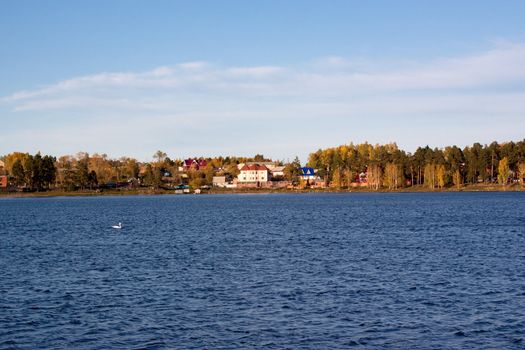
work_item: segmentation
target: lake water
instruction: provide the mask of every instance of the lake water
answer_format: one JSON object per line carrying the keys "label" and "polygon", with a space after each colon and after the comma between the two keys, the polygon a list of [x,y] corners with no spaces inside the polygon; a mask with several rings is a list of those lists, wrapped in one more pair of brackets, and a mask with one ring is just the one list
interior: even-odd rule
{"label": "lake water", "polygon": [[[225,349],[242,348],[275,349],[332,349],[352,347],[378,349],[452,349],[463,348],[490,349],[525,349],[525,193],[458,193],[348,194],[170,196],[0,199],[0,349],[68,348],[83,349]],[[120,231],[110,228],[120,222],[125,226]]]}

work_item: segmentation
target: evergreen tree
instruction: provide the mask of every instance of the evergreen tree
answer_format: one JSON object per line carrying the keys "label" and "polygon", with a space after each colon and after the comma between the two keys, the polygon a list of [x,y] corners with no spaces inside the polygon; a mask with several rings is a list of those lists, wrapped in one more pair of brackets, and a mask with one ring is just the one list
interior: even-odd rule
{"label": "evergreen tree", "polygon": [[87,177],[87,184],[91,190],[98,185],[98,181],[96,172],[93,170],[91,171],[90,171]]}
{"label": "evergreen tree", "polygon": [[18,159],[13,163],[12,167],[11,176],[13,177],[14,181],[17,186],[21,186],[25,183],[26,179],[24,168],[20,159]]}
{"label": "evergreen tree", "polygon": [[41,173],[42,179],[42,183],[45,188],[49,189],[56,179],[56,174],[57,170],[55,165],[56,159],[51,156],[47,155],[42,158]]}
{"label": "evergreen tree", "polygon": [[84,189],[90,185],[89,170],[88,166],[89,164],[89,156],[85,155],[82,159],[78,160],[77,165],[77,185],[82,189]]}

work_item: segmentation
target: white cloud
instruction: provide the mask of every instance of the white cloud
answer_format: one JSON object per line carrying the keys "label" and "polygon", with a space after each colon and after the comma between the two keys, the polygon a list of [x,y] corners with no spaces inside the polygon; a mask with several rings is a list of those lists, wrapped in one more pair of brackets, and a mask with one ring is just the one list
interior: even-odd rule
{"label": "white cloud", "polygon": [[[322,144],[350,141],[343,134],[358,136],[367,133],[385,135],[385,142],[395,140],[392,130],[398,130],[400,136],[407,136],[398,129],[382,130],[383,126],[395,124],[396,119],[411,131],[409,136],[423,135],[422,129],[437,124],[442,120],[464,120],[463,126],[473,124],[468,132],[487,135],[486,126],[497,135],[505,134],[505,128],[524,131],[525,90],[525,44],[499,44],[487,51],[463,57],[441,58],[425,62],[403,61],[380,62],[331,56],[287,66],[222,66],[202,61],[173,64],[141,72],[109,72],[67,79],[44,87],[15,92],[0,99],[0,104],[11,119],[19,114],[38,116],[68,115],[69,126],[50,125],[48,140],[58,139],[52,137],[54,132],[66,133],[78,128],[78,124],[93,116],[114,120],[126,116],[126,122],[118,122],[131,139],[157,132],[166,139],[173,135],[181,142],[191,143],[191,139],[180,128],[199,134],[198,143],[202,148],[204,138],[209,140],[209,148],[216,141],[225,146],[214,133],[220,129],[224,137],[239,138],[241,134],[266,130],[268,137],[281,137],[290,141],[290,147],[298,147],[303,135],[314,137]],[[100,134],[105,135],[106,125],[82,129],[88,136],[84,143]],[[6,127],[0,133],[0,147],[8,138],[16,143],[17,132]],[[267,140],[260,143],[260,147],[274,147],[277,152],[284,152],[285,147],[269,146]],[[494,118],[504,119],[512,123],[493,126]],[[79,138],[70,138],[60,143],[66,144],[80,142]],[[339,129],[324,136],[323,130],[333,129],[334,124]],[[287,127],[295,136],[283,135]],[[114,140],[125,147],[127,140]],[[273,144],[281,146],[283,142],[274,140]],[[43,133],[40,142],[47,142]],[[310,150],[318,146],[306,145]],[[152,142],[159,141],[154,136]]]}
{"label": "white cloud", "polygon": [[164,66],[160,67],[158,67],[154,69],[151,71],[151,75],[154,77],[159,77],[168,76],[172,74],[173,74],[174,70],[172,67]]}
{"label": "white cloud", "polygon": [[280,73],[284,73],[284,68],[275,66],[258,66],[254,67],[237,67],[231,68],[226,71],[226,76],[230,75],[235,76],[243,76],[256,78],[259,77],[265,77],[274,75]]}
{"label": "white cloud", "polygon": [[191,62],[187,62],[179,64],[178,66],[184,70],[188,70],[189,71],[194,70],[198,70],[206,68],[208,65],[209,67],[209,63],[204,61],[195,61]]}
{"label": "white cloud", "polygon": [[65,98],[74,98],[88,102],[87,107],[93,106],[93,101],[89,98],[97,98],[103,107],[109,104],[102,101],[101,92],[111,100],[116,97],[135,101],[138,97],[170,94],[175,99],[185,99],[186,94],[196,94],[204,98],[218,93],[232,97],[240,96],[256,98],[260,96],[291,96],[308,99],[336,97],[370,96],[416,90],[420,92],[438,90],[467,89],[487,89],[504,87],[525,83],[525,45],[517,45],[498,47],[477,55],[455,58],[441,59],[425,63],[413,63],[409,68],[404,61],[401,68],[384,71],[379,63],[369,62],[367,70],[359,70],[360,65],[352,65],[350,61],[340,57],[330,57],[319,60],[312,66],[299,64],[295,67],[269,66],[220,67],[204,62],[192,62],[169,66],[162,66],[146,72],[127,72],[103,73],[64,80],[52,85],[33,90],[16,92],[3,98],[2,102],[16,110],[55,108],[63,108],[65,104],[51,103],[47,102]]}

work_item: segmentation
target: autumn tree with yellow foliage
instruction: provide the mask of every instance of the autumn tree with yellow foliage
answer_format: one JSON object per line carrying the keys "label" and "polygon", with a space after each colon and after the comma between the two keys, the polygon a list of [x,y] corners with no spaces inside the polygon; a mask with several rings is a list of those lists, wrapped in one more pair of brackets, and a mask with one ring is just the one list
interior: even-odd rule
{"label": "autumn tree with yellow foliage", "polygon": [[499,161],[498,168],[498,183],[503,184],[503,185],[507,183],[510,173],[510,171],[507,157],[505,157]]}

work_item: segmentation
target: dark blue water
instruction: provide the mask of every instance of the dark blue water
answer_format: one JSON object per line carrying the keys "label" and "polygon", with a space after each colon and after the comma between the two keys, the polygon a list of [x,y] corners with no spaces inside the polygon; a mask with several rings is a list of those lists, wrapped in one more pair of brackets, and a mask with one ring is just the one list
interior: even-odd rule
{"label": "dark blue water", "polygon": [[[216,349],[253,348],[330,349],[355,347],[379,349],[452,349],[463,348],[490,349],[525,349],[525,193],[445,193],[441,194],[338,194],[124,197],[0,199],[0,348],[157,349]],[[125,227],[119,231],[109,227],[121,221]]]}

